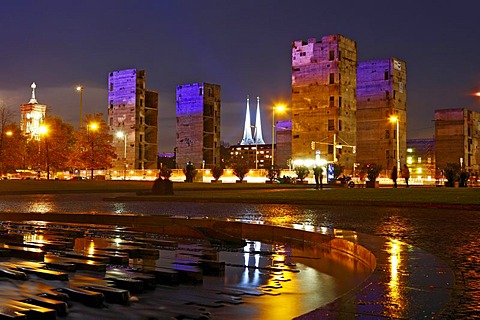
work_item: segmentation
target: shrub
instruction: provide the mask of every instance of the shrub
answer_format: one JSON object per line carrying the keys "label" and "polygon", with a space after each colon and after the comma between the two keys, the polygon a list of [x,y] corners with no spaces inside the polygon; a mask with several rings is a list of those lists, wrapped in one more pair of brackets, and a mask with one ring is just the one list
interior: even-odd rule
{"label": "shrub", "polygon": [[453,187],[455,182],[459,181],[460,179],[461,168],[460,164],[454,163],[447,163],[445,168],[444,169],[444,174],[446,179],[448,180],[445,185],[448,187]]}
{"label": "shrub", "polygon": [[368,163],[370,164],[365,164],[362,170],[365,171],[367,177],[369,181],[376,181],[376,180],[380,174],[381,170],[382,170],[382,166],[374,163]]}
{"label": "shrub", "polygon": [[279,178],[280,174],[280,170],[278,169],[273,168],[275,167],[270,167],[267,172],[267,178],[271,181],[273,181],[275,178]]}
{"label": "shrub", "polygon": [[160,177],[168,181],[172,174],[172,170],[167,166],[163,165],[160,169],[159,174]]}
{"label": "shrub", "polygon": [[248,164],[245,162],[239,161],[237,161],[233,163],[232,167],[234,171],[234,175],[238,177],[241,182],[242,182],[249,170]]}
{"label": "shrub", "polygon": [[297,174],[297,179],[298,179],[303,182],[303,180],[307,177],[309,173],[309,169],[305,166],[299,166],[295,168],[296,176]]}
{"label": "shrub", "polygon": [[223,167],[219,166],[214,166],[212,169],[212,175],[215,181],[219,181],[218,180],[223,174]]}

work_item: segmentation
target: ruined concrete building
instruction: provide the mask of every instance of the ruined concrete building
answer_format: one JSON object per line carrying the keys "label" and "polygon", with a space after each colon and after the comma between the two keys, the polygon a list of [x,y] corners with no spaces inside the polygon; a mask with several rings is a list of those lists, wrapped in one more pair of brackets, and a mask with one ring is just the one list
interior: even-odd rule
{"label": "ruined concrete building", "polygon": [[128,69],[126,70],[114,71],[109,74],[108,81],[108,123],[110,132],[114,137],[113,144],[118,157],[114,163],[114,169],[132,169],[140,170],[157,168],[158,138],[157,139],[158,125],[158,92],[146,90],[145,70]]}
{"label": "ruined concrete building", "polygon": [[220,92],[220,85],[205,83],[195,83],[191,84],[177,85],[176,96],[176,161],[178,168],[185,168],[187,162],[192,162],[196,169],[205,168],[211,168],[216,165],[220,165],[220,109],[221,105]]}
{"label": "ruined concrete building", "polygon": [[453,163],[460,164],[462,168],[470,172],[478,173],[480,170],[480,113],[461,108],[456,109],[435,110],[435,156],[437,169],[445,169],[447,163]]}
{"label": "ruined concrete building", "polygon": [[[381,166],[387,174],[392,170],[393,166],[397,166],[397,159],[402,166],[406,161],[406,144],[407,134],[406,130],[407,116],[406,62],[397,59],[372,60],[360,62],[357,69],[357,162],[361,165],[374,163]],[[399,160],[397,156],[397,146],[399,151]],[[399,130],[397,131],[397,120]],[[397,134],[399,140],[397,145]]]}
{"label": "ruined concrete building", "polygon": [[307,41],[294,41],[292,48],[292,103],[291,107],[292,117],[292,159],[294,163],[304,159],[315,159],[316,154],[330,162],[337,162],[351,171],[355,162],[354,146],[356,145],[356,101],[355,96],[356,84],[357,51],[356,42],[340,35],[329,35],[318,40],[314,38]]}

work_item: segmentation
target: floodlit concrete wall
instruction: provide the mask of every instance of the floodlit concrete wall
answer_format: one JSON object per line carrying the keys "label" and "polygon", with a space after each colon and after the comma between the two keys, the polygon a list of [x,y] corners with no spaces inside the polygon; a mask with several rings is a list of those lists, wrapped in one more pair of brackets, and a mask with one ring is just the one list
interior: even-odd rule
{"label": "floodlit concrete wall", "polygon": [[398,59],[373,60],[360,62],[357,69],[357,162],[361,165],[372,163],[381,165],[384,170],[390,171],[396,164],[397,160],[396,123],[389,121],[390,116],[397,116],[399,120],[399,139],[400,161],[402,166],[406,161],[406,145],[407,101],[406,78],[406,63]]}
{"label": "floodlit concrete wall", "polygon": [[276,135],[276,139],[275,162],[279,168],[288,168],[291,160],[292,154],[292,127],[291,120],[285,120],[283,121],[278,121],[276,125],[277,126]]}
{"label": "floodlit concrete wall", "polygon": [[198,170],[203,167],[210,168],[220,163],[220,112],[221,102],[219,85],[204,83],[194,83],[177,86],[176,115],[177,122],[176,127],[176,132],[177,164],[178,168],[185,168],[187,162],[191,161]]}
{"label": "floodlit concrete wall", "polygon": [[[334,161],[334,135],[337,143],[356,145],[356,101],[355,97],[357,53],[356,42],[340,35],[329,35],[318,40],[314,38],[303,41],[294,41],[292,47],[292,159],[315,159],[316,151],[320,152],[321,157],[329,161]],[[356,158],[352,148],[344,148],[335,153],[338,162],[348,168],[352,168]],[[316,142],[314,148],[311,148],[312,142]]]}
{"label": "floodlit concrete wall", "polygon": [[126,159],[127,169],[152,169],[156,168],[157,158],[157,134],[158,128],[157,124],[158,118],[158,93],[151,91],[146,94],[146,85],[145,70],[127,69],[126,70],[114,71],[109,74],[108,81],[108,123],[111,133],[114,137],[113,143],[118,157],[114,164],[114,168],[121,169],[124,167],[124,157],[125,148],[124,139],[116,137],[116,133],[120,131],[127,135],[126,154]]}
{"label": "floodlit concrete wall", "polygon": [[461,164],[466,170],[474,173],[480,171],[480,154],[479,150],[480,146],[480,113],[461,108],[457,109],[435,110],[435,156],[437,168],[444,169],[447,163],[454,163]]}

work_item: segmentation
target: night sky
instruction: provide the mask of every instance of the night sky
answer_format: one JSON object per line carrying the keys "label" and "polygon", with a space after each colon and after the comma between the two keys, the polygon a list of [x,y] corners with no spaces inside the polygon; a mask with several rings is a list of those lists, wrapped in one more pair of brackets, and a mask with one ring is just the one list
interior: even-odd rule
{"label": "night sky", "polygon": [[356,41],[359,61],[395,57],[407,62],[408,138],[433,138],[434,109],[465,107],[480,112],[480,98],[471,95],[480,89],[480,2],[476,0],[462,1],[353,1],[221,0],[153,0],[149,1],[95,0],[71,1],[64,0],[34,1],[2,1],[0,12],[0,105],[11,108],[19,122],[19,105],[28,102],[31,93],[30,84],[36,81],[38,102],[48,105],[49,115],[57,115],[77,126],[79,113],[79,96],[75,89],[78,84],[84,85],[83,113],[107,113],[107,76],[110,71],[131,68],[144,69],[147,73],[147,89],[159,91],[159,152],[172,152],[175,142],[175,90],[177,85],[196,82],[209,82],[221,85],[222,113],[222,140],[232,144],[242,139],[246,95],[251,96],[251,108],[255,106],[255,97],[260,95],[261,101],[265,142],[271,142],[271,106],[278,102],[289,102],[291,79],[291,43],[295,40],[305,40],[331,34],[341,34]]}

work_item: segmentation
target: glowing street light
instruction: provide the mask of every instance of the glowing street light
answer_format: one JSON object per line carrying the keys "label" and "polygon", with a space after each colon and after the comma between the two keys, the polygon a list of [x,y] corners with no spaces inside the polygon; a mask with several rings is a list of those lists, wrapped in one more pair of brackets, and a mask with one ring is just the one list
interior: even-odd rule
{"label": "glowing street light", "polygon": [[285,111],[286,108],[285,105],[277,105],[272,108],[272,145],[271,160],[271,164],[272,170],[274,167],[274,157],[275,139],[276,128],[275,117],[275,113],[277,112],[281,112]]}
{"label": "glowing street light", "polygon": [[397,172],[400,172],[400,166],[399,141],[399,118],[396,116],[393,115],[389,118],[390,122],[396,123],[396,149],[397,167]]}
{"label": "glowing street light", "polygon": [[82,116],[83,118],[82,110],[83,105],[82,107],[83,100],[82,102],[83,94],[83,87],[81,86],[77,86],[76,89],[79,92],[80,96],[80,105],[79,112],[80,110],[79,117],[80,115],[79,122],[79,128],[83,127],[82,126]]}

